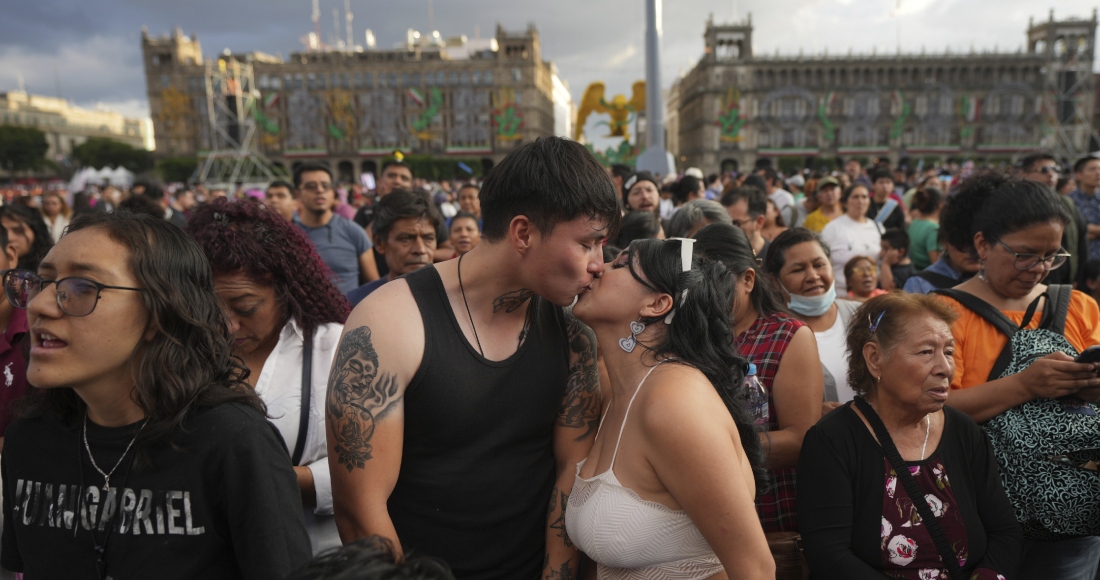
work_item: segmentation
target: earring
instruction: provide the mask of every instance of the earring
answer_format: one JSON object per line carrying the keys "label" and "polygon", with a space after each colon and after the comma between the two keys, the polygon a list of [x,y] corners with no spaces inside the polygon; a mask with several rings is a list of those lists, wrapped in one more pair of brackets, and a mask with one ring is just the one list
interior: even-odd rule
{"label": "earring", "polygon": [[619,345],[621,349],[628,353],[632,352],[638,344],[637,337],[645,328],[645,324],[638,321],[632,321],[630,324],[631,335],[629,337],[621,338],[619,341]]}
{"label": "earring", "polygon": [[980,262],[980,267],[977,276],[980,281],[987,284],[988,281],[985,275],[985,271],[984,267],[985,261],[983,258]]}

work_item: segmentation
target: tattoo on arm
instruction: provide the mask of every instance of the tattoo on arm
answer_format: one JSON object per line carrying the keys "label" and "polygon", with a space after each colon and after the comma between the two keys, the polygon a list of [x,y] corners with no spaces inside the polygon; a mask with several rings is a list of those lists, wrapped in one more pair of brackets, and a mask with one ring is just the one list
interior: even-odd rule
{"label": "tattoo on arm", "polygon": [[338,460],[350,472],[357,468],[364,468],[366,461],[372,458],[372,439],[377,421],[393,409],[399,400],[398,385],[395,375],[380,371],[378,356],[371,340],[370,327],[362,326],[347,333],[343,338],[336,354],[328,387],[328,399],[326,409],[326,419],[331,427],[335,442],[334,450]]}
{"label": "tattoo on arm", "polygon": [[567,313],[567,338],[572,361],[569,370],[569,377],[564,398],[560,407],[557,422],[559,426],[575,428],[587,428],[583,434],[577,437],[577,441],[584,440],[597,429],[601,413],[599,382],[599,375],[596,358],[596,341],[593,331],[571,315]]}
{"label": "tattoo on arm", "polygon": [[568,536],[565,524],[565,514],[568,502],[569,494],[561,491],[555,486],[552,491],[548,511],[548,528],[556,531],[556,535],[563,540],[565,546],[571,548],[574,546]]}
{"label": "tattoo on arm", "polygon": [[576,572],[573,568],[572,561],[563,562],[559,569],[553,569],[550,565],[548,557],[544,564],[544,568],[542,576],[544,580],[576,580],[577,576]]}
{"label": "tattoo on arm", "polygon": [[503,309],[507,313],[511,313],[523,306],[529,300],[535,295],[533,291],[523,288],[509,292],[497,297],[493,301],[493,313],[496,313]]}

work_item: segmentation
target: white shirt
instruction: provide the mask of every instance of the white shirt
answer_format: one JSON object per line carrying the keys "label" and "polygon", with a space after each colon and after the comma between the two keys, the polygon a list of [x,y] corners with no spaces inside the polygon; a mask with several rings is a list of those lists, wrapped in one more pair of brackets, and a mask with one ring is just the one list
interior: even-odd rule
{"label": "white shirt", "polygon": [[[316,499],[316,509],[306,508],[304,514],[314,553],[327,548],[341,545],[333,516],[331,481],[327,457],[327,446],[325,426],[325,407],[328,378],[343,326],[336,323],[318,325],[313,338],[311,395],[309,413],[310,420],[300,466],[309,467],[313,477]],[[292,320],[283,327],[278,343],[265,362],[258,378],[255,390],[267,406],[270,421],[278,430],[287,446],[289,452],[293,452],[298,436],[301,408],[301,388],[304,336],[296,322]]]}
{"label": "white shirt", "polygon": [[43,214],[43,218],[47,225],[52,238],[56,244],[70,223],[70,219],[62,214],[59,213],[54,219],[55,221],[51,223],[50,218]]}
{"label": "white shirt", "polygon": [[839,402],[845,403],[854,399],[855,391],[848,385],[848,367],[846,343],[846,325],[842,312],[838,312],[836,319],[832,327],[822,332],[814,332],[817,342],[819,357],[824,367],[834,378]]}
{"label": "white shirt", "polygon": [[848,261],[856,256],[866,256],[877,264],[881,248],[881,232],[879,224],[868,218],[863,223],[857,222],[845,214],[827,223],[820,235],[830,249],[836,290],[839,295],[846,296],[847,289],[844,268]]}

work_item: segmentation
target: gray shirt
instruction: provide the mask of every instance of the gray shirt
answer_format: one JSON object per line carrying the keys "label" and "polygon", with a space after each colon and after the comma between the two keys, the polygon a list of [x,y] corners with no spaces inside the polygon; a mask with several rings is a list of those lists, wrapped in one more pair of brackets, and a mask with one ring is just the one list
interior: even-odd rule
{"label": "gray shirt", "polygon": [[316,227],[308,227],[295,217],[295,222],[307,235],[316,247],[318,254],[335,275],[334,281],[341,293],[346,294],[359,286],[360,272],[359,256],[373,248],[371,242],[364,230],[357,224],[335,213],[327,225]]}

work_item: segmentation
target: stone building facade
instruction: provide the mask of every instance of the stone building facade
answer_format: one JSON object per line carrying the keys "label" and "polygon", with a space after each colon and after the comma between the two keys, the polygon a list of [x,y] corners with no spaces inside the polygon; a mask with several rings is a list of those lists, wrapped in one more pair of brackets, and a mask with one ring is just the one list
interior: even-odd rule
{"label": "stone building facade", "polygon": [[669,144],[681,167],[697,166],[707,171],[752,167],[759,157],[786,158],[788,165],[804,160],[813,166],[840,158],[887,159],[896,164],[901,158],[934,160],[951,158],[1012,159],[1041,147],[1073,155],[1089,151],[1097,97],[1092,69],[1097,19],[1095,10],[1090,20],[1054,20],[1053,11],[1047,21],[1028,24],[1026,49],[1018,52],[972,51],[966,53],[773,56],[753,54],[751,15],[746,22],[731,25],[705,24],[705,54],[693,69],[674,84],[669,95]]}
{"label": "stone building facade", "polygon": [[0,92],[0,124],[32,127],[44,131],[49,147],[46,156],[51,159],[60,160],[70,156],[74,148],[92,137],[107,138],[125,143],[139,149],[153,149],[153,133],[149,120],[129,118],[113,111],[78,107],[61,98],[30,94],[20,91]]}
{"label": "stone building facade", "polygon": [[[389,50],[319,51],[292,53],[287,60],[257,52],[204,60],[198,39],[176,30],[170,36],[154,38],[143,32],[142,44],[151,114],[160,157],[200,155],[213,142],[207,93],[208,67],[225,65],[214,61],[233,59],[251,64],[258,99],[255,114],[259,152],[287,170],[305,159],[326,161],[342,179],[352,180],[361,172],[377,172],[378,159],[400,149],[403,153],[480,159],[486,169],[521,143],[555,133],[555,98],[562,100],[562,85],[553,64],[542,60],[539,34],[533,25],[523,32],[509,32],[498,26],[495,37],[487,39],[439,39],[438,34],[423,41],[413,39],[403,48]],[[571,103],[557,103],[559,109],[569,110]]]}

